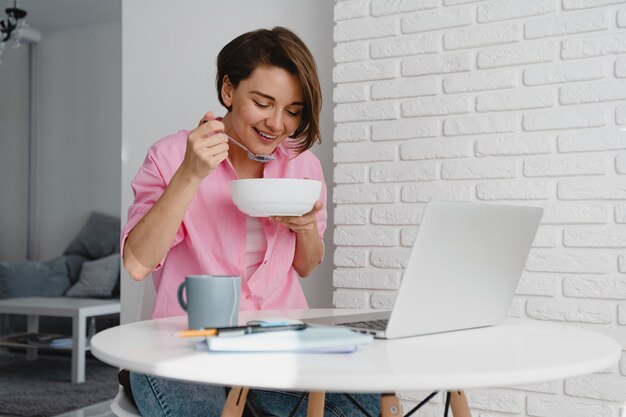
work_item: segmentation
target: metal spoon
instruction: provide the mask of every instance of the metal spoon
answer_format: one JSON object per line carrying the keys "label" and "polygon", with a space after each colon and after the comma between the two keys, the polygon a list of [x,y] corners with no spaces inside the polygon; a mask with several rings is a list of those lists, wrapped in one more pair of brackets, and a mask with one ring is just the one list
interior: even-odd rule
{"label": "metal spoon", "polygon": [[277,157],[272,154],[255,154],[253,153],[246,147],[232,138],[230,136],[226,135],[229,140],[247,152],[249,159],[260,162],[265,163],[266,163],[275,159]]}

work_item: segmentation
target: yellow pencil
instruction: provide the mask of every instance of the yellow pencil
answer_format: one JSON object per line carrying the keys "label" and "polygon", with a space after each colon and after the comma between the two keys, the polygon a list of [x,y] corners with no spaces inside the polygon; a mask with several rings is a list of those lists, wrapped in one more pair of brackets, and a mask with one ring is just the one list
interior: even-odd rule
{"label": "yellow pencil", "polygon": [[217,335],[218,331],[217,329],[200,329],[196,330],[188,330],[180,331],[175,334],[178,337],[186,338],[187,337],[200,337],[213,336]]}

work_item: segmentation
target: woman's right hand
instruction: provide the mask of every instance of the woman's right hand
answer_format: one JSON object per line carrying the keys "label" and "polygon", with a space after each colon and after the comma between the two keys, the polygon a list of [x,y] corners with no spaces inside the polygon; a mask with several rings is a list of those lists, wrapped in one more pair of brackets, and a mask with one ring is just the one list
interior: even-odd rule
{"label": "woman's right hand", "polygon": [[184,166],[186,171],[199,178],[202,179],[214,171],[216,167],[228,157],[228,139],[224,132],[225,126],[220,120],[216,120],[212,112],[208,112],[203,118],[198,127],[193,130],[188,134],[186,151],[182,165]]}

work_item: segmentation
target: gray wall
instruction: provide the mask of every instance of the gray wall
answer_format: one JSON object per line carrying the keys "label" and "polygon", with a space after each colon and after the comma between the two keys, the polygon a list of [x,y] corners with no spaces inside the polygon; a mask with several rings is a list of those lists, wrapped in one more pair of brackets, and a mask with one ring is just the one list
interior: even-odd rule
{"label": "gray wall", "polygon": [[[315,151],[324,166],[328,187],[332,189],[332,59],[333,1],[284,0],[212,2],[189,0],[177,3],[177,7],[184,11],[184,19],[173,18],[171,2],[163,0],[137,0],[123,3],[123,106],[124,112],[122,154],[122,217],[125,218],[127,209],[132,201],[130,183],[142,162],[150,145],[159,138],[183,128],[192,128],[206,111],[211,110],[223,115],[224,110],[217,100],[214,85],[216,55],[223,45],[239,34],[252,29],[282,25],[295,30],[305,41],[315,55],[319,67],[325,101],[322,116],[322,133],[326,142]],[[332,215],[326,235],[326,260],[316,273],[302,282],[311,307],[331,306],[332,282]],[[122,322],[134,320],[139,285],[126,276],[122,278]]]}
{"label": "gray wall", "polygon": [[39,67],[40,79],[37,154],[38,176],[37,217],[39,221],[37,249],[37,257],[42,259],[58,256],[84,223],[90,211],[95,210],[118,216],[120,203],[121,85],[121,24],[116,22],[57,31],[45,36],[39,47]]}
{"label": "gray wall", "polygon": [[27,252],[26,232],[27,226],[27,180],[28,168],[26,163],[28,155],[28,144],[27,140],[28,124],[28,46],[17,49],[11,47],[5,48],[0,66],[0,237],[0,260],[16,260],[25,259]]}
{"label": "gray wall", "polygon": [[[121,163],[120,159],[121,129],[121,21],[57,30],[45,32],[37,48],[36,130],[38,134],[36,140],[36,201],[34,259],[47,259],[60,255],[82,226],[92,209],[113,215],[119,215]],[[27,163],[28,159],[26,141],[28,112],[27,89],[28,59],[15,60],[14,51],[25,56],[28,47],[23,46],[16,51],[8,46],[0,71],[0,205],[1,209],[0,230],[0,260],[24,259],[26,255]]]}

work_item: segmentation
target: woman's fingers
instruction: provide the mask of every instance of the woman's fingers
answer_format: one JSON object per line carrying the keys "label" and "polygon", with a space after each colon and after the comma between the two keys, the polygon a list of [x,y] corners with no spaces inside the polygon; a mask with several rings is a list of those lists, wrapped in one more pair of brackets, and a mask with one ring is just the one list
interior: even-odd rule
{"label": "woman's fingers", "polygon": [[219,120],[215,119],[212,112],[208,112],[203,116],[198,127],[191,131],[188,136],[187,148],[184,163],[191,167],[195,175],[203,178],[211,173],[222,161],[228,157],[228,141],[227,136],[223,133],[225,128],[223,123]]}
{"label": "woman's fingers", "polygon": [[223,133],[218,133],[207,137],[203,137],[197,140],[193,144],[194,154],[207,163],[210,169],[212,170],[228,156],[228,152],[229,146],[226,137]]}
{"label": "woman's fingers", "polygon": [[209,111],[201,118],[198,124],[199,127],[201,125],[208,121],[215,119],[214,115],[212,111]]}
{"label": "woman's fingers", "polygon": [[227,154],[229,147],[228,143],[225,141],[216,141],[220,138],[210,138],[214,140],[200,141],[194,144],[195,149],[195,153],[199,156],[204,158],[211,157],[225,153]]}
{"label": "woman's fingers", "polygon": [[225,131],[225,127],[222,121],[213,119],[213,120],[206,121],[200,124],[200,125],[190,132],[190,136],[197,137],[206,137],[216,133],[221,133]]}
{"label": "woman's fingers", "polygon": [[323,207],[323,203],[320,201],[316,201],[314,204],[313,209],[307,214],[314,214],[320,211]]}
{"label": "woman's fingers", "polygon": [[208,148],[212,147],[226,144],[227,147],[228,140],[225,134],[220,132],[211,132],[211,135],[198,135],[198,134],[189,136],[189,142],[194,149],[200,150],[204,148]]}
{"label": "woman's fingers", "polygon": [[322,201],[317,201],[314,205],[311,211],[301,216],[280,216],[272,217],[273,221],[283,224],[291,230],[295,232],[306,231],[310,231],[317,227],[316,220],[316,213],[320,211],[323,207]]}

